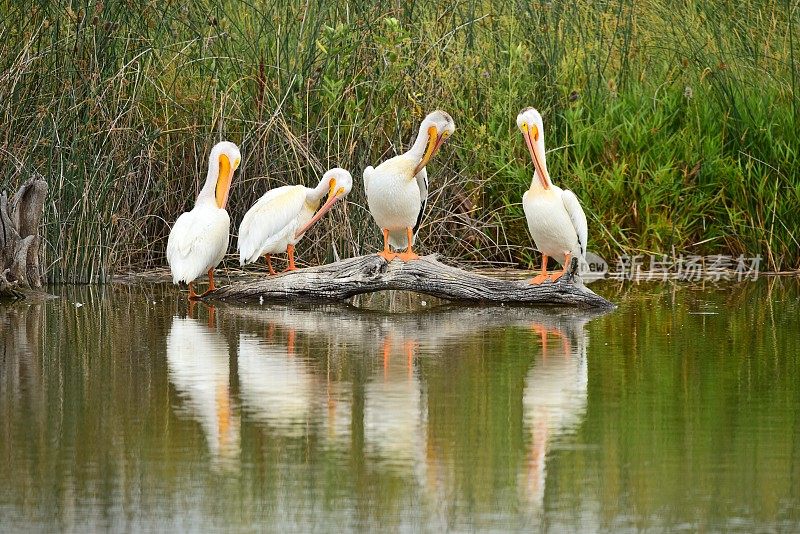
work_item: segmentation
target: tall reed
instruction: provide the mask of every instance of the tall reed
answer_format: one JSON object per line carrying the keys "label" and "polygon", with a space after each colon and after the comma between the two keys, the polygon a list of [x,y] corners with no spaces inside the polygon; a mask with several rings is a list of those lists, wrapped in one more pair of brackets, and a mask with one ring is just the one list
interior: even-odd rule
{"label": "tall reed", "polygon": [[424,113],[441,106],[454,116],[459,130],[431,165],[432,203],[420,240],[425,252],[439,252],[466,262],[526,264],[534,257],[519,203],[532,173],[514,119],[520,108],[535,104],[544,114],[553,180],[579,194],[590,221],[590,248],[606,256],[650,251],[763,255],[773,269],[800,268],[797,76],[798,7],[781,2],[635,2],[616,0],[588,5],[565,1],[497,3],[475,0],[432,3],[263,0],[244,2],[4,1],[0,2],[0,106],[2,187],[11,188],[32,172],[49,180],[45,257],[52,281],[92,282],[105,280],[114,271],[163,266],[167,231],[179,213],[190,208],[204,178],[209,147],[224,137],[241,145],[244,160],[233,187],[230,206],[234,234],[243,213],[267,188],[287,183],[314,183],[328,166],[341,165],[353,171],[356,184],[345,209],[339,209],[299,247],[300,259],[314,262],[377,250],[380,236],[369,216],[360,182],[361,169],[407,148]]}

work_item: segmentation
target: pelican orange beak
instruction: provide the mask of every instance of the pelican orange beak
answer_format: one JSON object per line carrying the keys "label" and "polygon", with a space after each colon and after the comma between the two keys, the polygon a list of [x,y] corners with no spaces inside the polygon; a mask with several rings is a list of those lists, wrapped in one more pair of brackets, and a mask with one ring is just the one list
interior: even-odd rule
{"label": "pelican orange beak", "polygon": [[530,125],[523,123],[520,128],[531,156],[535,169],[537,175],[543,188],[548,190],[549,186],[549,176],[547,176],[541,163],[544,159],[544,155],[539,153],[539,147],[537,143],[540,133],[537,125]]}
{"label": "pelican orange beak", "polygon": [[227,155],[221,154],[219,160],[219,171],[215,191],[215,195],[217,204],[220,209],[225,209],[228,199],[233,174],[239,163],[239,159],[235,160],[233,167]]}
{"label": "pelican orange beak", "polygon": [[337,188],[336,180],[331,178],[328,198],[325,203],[317,212],[308,223],[295,233],[295,237],[298,237],[304,234],[309,228],[323,217],[333,206],[338,199],[342,196],[345,191],[346,190],[342,187]]}
{"label": "pelican orange beak", "polygon": [[438,151],[449,135],[446,131],[439,135],[436,126],[430,126],[428,129],[428,142],[425,154],[420,162],[416,167],[413,174],[415,176],[425,167],[430,160]]}

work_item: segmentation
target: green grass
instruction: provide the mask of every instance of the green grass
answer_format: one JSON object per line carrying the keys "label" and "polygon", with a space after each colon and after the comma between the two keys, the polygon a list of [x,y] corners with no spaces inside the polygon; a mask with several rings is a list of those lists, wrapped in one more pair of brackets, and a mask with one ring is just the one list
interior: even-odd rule
{"label": "green grass", "polygon": [[327,168],[338,165],[352,170],[356,184],[345,209],[338,209],[298,247],[301,260],[316,262],[377,250],[381,236],[368,214],[360,180],[362,169],[407,148],[424,113],[441,106],[455,118],[458,130],[431,165],[432,208],[421,232],[421,249],[461,260],[526,265],[535,259],[519,201],[531,178],[531,167],[514,120],[520,108],[533,104],[544,114],[550,167],[555,183],[576,191],[590,220],[590,249],[611,258],[621,253],[761,254],[770,269],[800,269],[800,179],[796,57],[800,6],[785,2],[609,2],[580,7],[566,1],[512,3],[501,6],[485,1],[418,3],[265,0],[261,2],[35,2],[0,0],[0,155],[2,188],[12,188],[31,173],[41,173],[50,183],[44,256],[51,281],[100,282],[116,271],[162,266],[169,225],[192,204],[204,178],[207,153],[223,137],[240,144],[244,160],[233,186],[230,206],[234,233],[244,212],[267,188],[288,183],[314,184]]}

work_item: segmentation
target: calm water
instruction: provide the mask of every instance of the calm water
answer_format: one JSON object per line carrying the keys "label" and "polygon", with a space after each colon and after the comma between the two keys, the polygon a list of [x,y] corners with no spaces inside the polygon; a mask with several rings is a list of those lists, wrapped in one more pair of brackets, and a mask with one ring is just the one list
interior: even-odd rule
{"label": "calm water", "polygon": [[339,306],[196,307],[190,314],[182,297],[166,286],[56,289],[60,299],[0,307],[0,529],[246,530],[254,525],[280,530],[374,529],[405,530],[737,530],[799,531],[800,525],[800,283],[797,279],[773,279],[735,285],[593,285],[621,306],[605,316],[552,310],[440,307],[396,294],[391,305],[420,310],[409,314]]}

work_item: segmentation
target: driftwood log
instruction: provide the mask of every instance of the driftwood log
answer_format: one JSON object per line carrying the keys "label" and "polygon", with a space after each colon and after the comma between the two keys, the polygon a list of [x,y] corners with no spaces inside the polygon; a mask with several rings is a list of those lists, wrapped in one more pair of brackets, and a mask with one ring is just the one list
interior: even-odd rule
{"label": "driftwood log", "polygon": [[526,280],[502,280],[467,271],[440,263],[434,256],[425,256],[419,260],[406,263],[399,261],[388,262],[377,255],[367,255],[272,276],[267,275],[238,282],[217,289],[207,297],[227,301],[309,299],[344,300],[359,294],[387,290],[407,290],[453,301],[490,303],[576,306],[590,308],[614,308],[613,304],[584,286],[576,274],[577,260],[573,259],[568,274],[555,283],[549,282],[534,286]]}
{"label": "driftwood log", "polygon": [[0,297],[5,296],[19,298],[24,295],[21,290],[42,288],[43,282],[43,275],[39,262],[40,235],[39,231],[47,190],[47,184],[43,179],[35,177],[27,180],[9,202],[6,192],[0,193]]}

